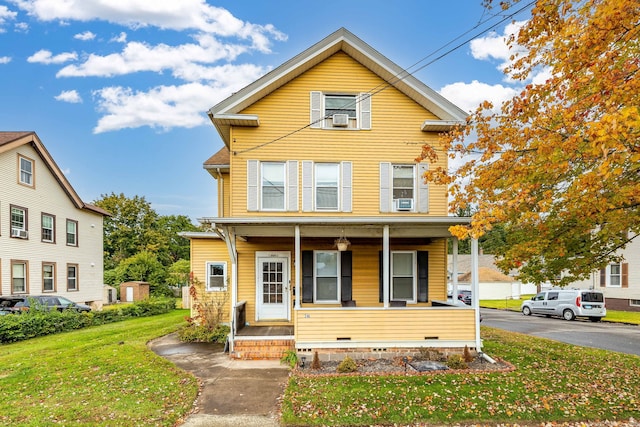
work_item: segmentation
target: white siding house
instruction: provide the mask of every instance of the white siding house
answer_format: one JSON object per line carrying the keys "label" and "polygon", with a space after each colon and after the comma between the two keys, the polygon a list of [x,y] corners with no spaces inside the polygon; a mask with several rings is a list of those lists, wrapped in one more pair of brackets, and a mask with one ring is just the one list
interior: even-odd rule
{"label": "white siding house", "polygon": [[76,302],[89,304],[96,308],[102,307],[103,291],[103,219],[107,212],[95,206],[83,203],[42,143],[35,132],[0,132],[0,295],[20,294],[37,295],[50,293],[66,297]]}
{"label": "white siding house", "polygon": [[607,308],[611,310],[640,311],[640,237],[636,236],[630,242],[625,249],[619,252],[623,258],[620,263],[611,264],[601,270],[592,272],[589,278],[583,281],[572,283],[570,287],[589,289],[596,289],[601,291],[605,294]]}

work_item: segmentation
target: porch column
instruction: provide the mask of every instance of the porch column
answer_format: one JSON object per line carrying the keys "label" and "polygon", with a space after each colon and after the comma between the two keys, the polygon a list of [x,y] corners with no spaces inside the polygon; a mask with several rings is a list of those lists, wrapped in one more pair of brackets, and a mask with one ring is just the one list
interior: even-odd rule
{"label": "porch column", "polygon": [[389,307],[389,299],[390,291],[389,293],[390,285],[389,281],[390,275],[390,254],[389,231],[389,225],[385,225],[383,229],[383,248],[382,252],[383,270],[383,305],[385,308]]}
{"label": "porch column", "polygon": [[300,230],[300,226],[295,224],[294,250],[294,257],[295,279],[295,309],[300,309],[301,307],[301,253]]}
{"label": "porch column", "polygon": [[479,270],[478,266],[479,262],[478,257],[478,249],[479,247],[477,238],[471,238],[471,276],[472,298],[472,306],[475,311],[475,324],[476,326],[475,331],[476,351],[480,351],[481,347],[480,332],[480,321],[479,317],[480,312],[479,303]]}
{"label": "porch column", "polygon": [[238,281],[237,274],[237,257],[235,235],[235,231],[226,226],[223,226],[224,237],[231,263],[231,324],[229,342],[229,350],[231,354],[233,352],[233,348],[236,330],[237,329],[236,320],[237,288]]}
{"label": "porch column", "polygon": [[452,241],[452,276],[451,280],[452,286],[452,297],[453,301],[457,301],[458,289],[458,238],[453,236]]}

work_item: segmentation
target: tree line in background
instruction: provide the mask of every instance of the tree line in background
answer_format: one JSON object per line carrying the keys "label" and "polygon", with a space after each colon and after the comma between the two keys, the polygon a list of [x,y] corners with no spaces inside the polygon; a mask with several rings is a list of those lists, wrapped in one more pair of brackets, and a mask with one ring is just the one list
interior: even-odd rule
{"label": "tree line in background", "polygon": [[194,225],[187,216],[181,215],[160,216],[143,197],[136,196],[129,198],[122,194],[111,193],[92,203],[112,214],[104,219],[104,283],[118,288],[120,283],[130,281],[144,281],[150,283],[151,294],[155,296],[173,296],[172,286],[182,286],[188,283],[190,271],[190,240],[178,235],[179,232],[201,230],[198,226]]}

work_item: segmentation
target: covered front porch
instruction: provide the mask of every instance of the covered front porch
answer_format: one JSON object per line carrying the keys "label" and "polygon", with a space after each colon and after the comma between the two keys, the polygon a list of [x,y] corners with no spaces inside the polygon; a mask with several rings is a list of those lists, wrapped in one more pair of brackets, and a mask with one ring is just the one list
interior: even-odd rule
{"label": "covered front porch", "polygon": [[[329,352],[354,350],[368,352],[407,351],[425,347],[480,349],[477,279],[477,241],[471,242],[475,252],[475,283],[472,306],[461,306],[447,300],[446,265],[439,258],[446,259],[446,239],[453,239],[454,255],[453,286],[455,295],[457,273],[455,260],[457,256],[457,241],[448,231],[449,226],[468,223],[468,218],[449,217],[431,218],[413,216],[407,217],[343,218],[336,217],[316,218],[219,218],[211,219],[209,225],[226,244],[231,262],[230,288],[232,313],[231,319],[230,351],[234,353],[239,342],[250,340],[268,340],[259,336],[257,327],[292,327],[291,339],[296,350],[302,353],[314,350]],[[279,322],[257,322],[243,317],[243,312],[253,301],[238,301],[238,289],[253,286],[247,273],[239,281],[238,266],[238,243],[242,248],[240,259],[244,269],[253,256],[248,248],[252,243],[261,245],[258,253],[263,254],[265,241],[273,242],[275,252],[282,256],[283,249],[290,248],[290,286],[283,286],[291,315]],[[338,290],[337,301],[321,301],[316,293],[309,299],[303,263],[306,254],[316,249],[326,251],[335,240],[343,237],[350,241],[353,260],[353,275],[342,279],[342,292]],[[413,300],[395,301],[391,273],[392,251],[402,252],[421,247],[431,248],[431,259],[428,295],[422,295],[420,285],[414,287]],[[353,282],[353,296],[344,292],[347,281]],[[334,252],[345,255],[343,250],[334,248]],[[272,335],[280,340],[280,334]],[[250,323],[250,328],[242,327]]]}

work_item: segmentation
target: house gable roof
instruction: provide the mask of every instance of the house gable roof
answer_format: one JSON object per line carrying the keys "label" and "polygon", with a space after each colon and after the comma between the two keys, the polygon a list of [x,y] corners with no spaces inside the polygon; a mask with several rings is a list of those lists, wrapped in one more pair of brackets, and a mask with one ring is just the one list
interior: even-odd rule
{"label": "house gable roof", "polygon": [[421,129],[427,131],[437,131],[455,124],[463,124],[468,116],[465,112],[381,54],[356,36],[343,27],[332,34],[211,108],[208,113],[224,142],[229,147],[231,126],[259,126],[258,116],[239,114],[246,108],[289,82],[341,50],[395,88],[438,117],[439,120],[426,120]]}
{"label": "house gable roof", "polygon": [[31,131],[5,132],[0,131],[0,154],[19,147],[26,144],[30,144],[37,153],[76,208],[91,211],[98,214],[109,216],[108,212],[96,206],[89,204],[83,202],[75,191],[41,141],[35,132]]}

